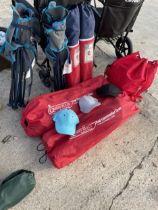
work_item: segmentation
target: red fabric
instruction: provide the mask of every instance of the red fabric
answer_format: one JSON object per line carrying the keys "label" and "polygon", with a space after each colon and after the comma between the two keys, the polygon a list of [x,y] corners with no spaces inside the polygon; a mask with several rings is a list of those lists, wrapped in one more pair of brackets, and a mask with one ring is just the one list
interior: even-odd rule
{"label": "red fabric", "polygon": [[72,47],[69,47],[70,56],[72,64],[72,72],[68,74],[66,74],[67,87],[72,87],[80,83],[80,55],[79,42],[78,44]]}
{"label": "red fabric", "polygon": [[45,146],[48,156],[52,162],[57,168],[61,168],[69,164],[77,159],[88,150],[99,142],[108,135],[114,130],[120,126],[130,117],[139,111],[139,109],[134,102],[131,101],[129,97],[124,93],[116,98],[107,98],[103,100],[101,105],[88,114],[79,113],[80,124],[77,127],[77,131],[75,136],[69,137],[71,136],[61,135],[56,133],[55,129],[52,128],[50,131],[46,132],[43,136],[43,142]]}
{"label": "red fabric", "polygon": [[81,40],[80,41],[80,67],[81,77],[81,81],[85,81],[92,78],[92,74],[94,61],[94,38],[89,39]]}
{"label": "red fabric", "polygon": [[31,100],[22,113],[21,124],[25,131],[28,136],[36,137],[39,136],[43,135],[43,133],[50,129],[54,127],[51,117],[51,116],[55,110],[56,111],[62,108],[72,108],[77,114],[80,112],[79,107],[77,103],[78,98],[92,92],[96,89],[100,87],[105,83],[107,83],[107,82],[103,76],[99,76],[97,77],[92,79],[85,82],[79,84],[69,89],[59,91],[38,96]]}
{"label": "red fabric", "polygon": [[144,92],[151,86],[157,72],[158,66],[158,61],[152,61],[154,62],[149,61],[146,69],[145,80],[144,82],[138,91],[134,96],[136,98],[140,96],[140,94]]}
{"label": "red fabric", "polygon": [[119,59],[115,61],[112,65],[108,66],[106,70],[107,76],[108,81],[120,88],[120,89],[124,91],[134,100],[135,100],[140,97],[140,94],[149,88],[155,76],[157,69],[158,65],[158,61],[150,62],[144,58],[140,58],[140,56],[138,52],[137,52],[124,57]]}
{"label": "red fabric", "polygon": [[[22,114],[21,123],[27,135],[32,136],[41,136],[48,156],[52,162],[57,168],[61,168],[69,164],[77,159],[88,150],[98,143],[115,129],[119,127],[130,117],[139,111],[139,109],[134,101],[136,99],[151,85],[157,70],[158,65],[158,61],[150,62],[144,58],[140,58],[139,53],[135,53],[117,60],[112,65],[107,68],[108,81],[103,76],[99,76],[79,84],[72,88],[42,95],[35,98],[27,105]],[[62,108],[72,108],[77,114],[79,116],[80,122],[77,126],[76,136],[70,136],[58,134],[55,130],[53,122],[51,118],[54,112]],[[101,106],[97,107],[88,114],[81,113],[79,109],[78,100],[81,96],[88,95],[86,94],[91,94],[101,102]],[[115,98],[110,97],[102,99],[97,96],[95,90],[108,82],[111,82],[118,87],[123,90],[122,94]],[[92,72],[88,66],[81,69],[81,74],[83,79],[87,79]]]}

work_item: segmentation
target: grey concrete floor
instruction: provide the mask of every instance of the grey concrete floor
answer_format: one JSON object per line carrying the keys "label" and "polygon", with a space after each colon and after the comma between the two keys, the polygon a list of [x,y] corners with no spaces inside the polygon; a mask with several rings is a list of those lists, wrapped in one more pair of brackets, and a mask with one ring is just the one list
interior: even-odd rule
{"label": "grey concrete floor", "polygon": [[[31,139],[25,135],[19,123],[21,110],[13,111],[7,107],[8,98],[10,83],[10,70],[4,70],[0,75],[0,103],[2,107],[0,109],[0,179],[4,178],[10,173],[18,169],[25,168],[35,172],[37,184],[35,190],[19,204],[11,209],[16,210],[117,210],[158,210],[158,119],[158,77],[156,77],[152,87],[145,93],[143,102],[140,104],[141,112],[131,119],[120,128],[115,131],[99,144],[84,155],[78,160],[69,166],[61,170],[55,169],[48,160],[43,166],[39,164],[38,160],[41,154],[35,150],[41,139]],[[134,45],[134,51],[139,51],[143,57],[147,57],[151,60],[158,58],[158,43],[157,39],[158,29],[158,5],[156,0],[146,0],[134,27],[134,33],[130,35]],[[114,49],[110,46],[100,42],[99,46],[104,52],[96,50],[95,55],[96,62],[99,66],[94,71],[95,75],[102,74],[106,65],[112,62],[115,58]],[[0,25],[8,25],[10,18],[9,6],[10,0],[1,1],[0,2]],[[43,87],[35,71],[34,82],[32,90],[32,96],[49,91]],[[2,139],[8,135],[11,135],[10,141],[5,144],[1,143]]]}

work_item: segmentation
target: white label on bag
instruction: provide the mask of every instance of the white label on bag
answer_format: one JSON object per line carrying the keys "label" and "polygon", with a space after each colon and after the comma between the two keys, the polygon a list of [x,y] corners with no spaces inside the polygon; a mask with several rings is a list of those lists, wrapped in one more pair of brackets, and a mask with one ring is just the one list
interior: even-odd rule
{"label": "white label on bag", "polygon": [[79,65],[80,59],[79,60],[80,51],[79,47],[75,49],[74,58],[74,67],[77,67]]}
{"label": "white label on bag", "polygon": [[31,76],[31,70],[29,69],[26,74],[26,77],[24,78],[29,79]]}
{"label": "white label on bag", "polygon": [[[26,77],[24,78],[29,79],[31,76],[31,69],[29,69],[26,74]],[[35,64],[36,64],[35,59],[34,59],[32,63],[32,70],[34,68]]]}
{"label": "white label on bag", "polygon": [[94,131],[96,127],[112,119],[117,116],[115,115],[120,112],[122,109],[122,107],[119,107],[117,108],[113,111],[99,119],[89,124],[85,125],[78,129],[77,130],[75,135],[70,137],[70,139],[73,139],[88,133],[93,131],[93,129]]}
{"label": "white label on bag", "polygon": [[67,59],[64,65],[63,71],[63,75],[66,74],[70,74],[72,71],[72,61],[70,64],[68,60]]}
{"label": "white label on bag", "polygon": [[67,101],[53,106],[52,105],[48,105],[48,114],[51,115],[58,111],[58,110],[68,108],[72,108],[73,106],[74,105],[78,103],[79,99],[77,98],[71,101]]}
{"label": "white label on bag", "polygon": [[85,49],[85,63],[88,63],[93,61],[94,51],[93,47],[93,43],[89,44],[86,44]]}

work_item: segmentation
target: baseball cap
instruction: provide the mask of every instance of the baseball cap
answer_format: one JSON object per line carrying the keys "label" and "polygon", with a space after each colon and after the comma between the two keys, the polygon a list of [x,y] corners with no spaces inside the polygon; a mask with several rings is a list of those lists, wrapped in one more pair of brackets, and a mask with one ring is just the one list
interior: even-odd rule
{"label": "baseball cap", "polygon": [[80,111],[84,113],[89,113],[91,111],[96,107],[102,104],[98,101],[99,100],[89,95],[87,95],[82,97],[79,99],[79,101]]}
{"label": "baseball cap", "polygon": [[61,110],[55,113],[52,117],[52,118],[55,123],[55,128],[57,132],[57,133],[61,134],[70,135],[74,135],[76,132],[76,126],[79,122],[79,118],[78,117],[74,111],[70,109],[61,109]]}
{"label": "baseball cap", "polygon": [[121,93],[122,92],[119,88],[114,85],[110,83],[105,85],[104,85],[96,90],[96,93],[101,97],[109,97],[110,96],[115,97]]}

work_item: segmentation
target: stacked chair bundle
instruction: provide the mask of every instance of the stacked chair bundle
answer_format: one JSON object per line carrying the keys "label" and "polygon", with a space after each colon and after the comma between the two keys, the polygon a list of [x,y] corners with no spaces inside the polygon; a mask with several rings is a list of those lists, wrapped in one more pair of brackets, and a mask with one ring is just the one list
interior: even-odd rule
{"label": "stacked chair bundle", "polygon": [[[58,168],[62,168],[77,159],[88,150],[99,142],[113,131],[124,123],[130,117],[139,112],[139,109],[136,102],[144,91],[151,85],[157,70],[158,64],[157,60],[152,62],[140,57],[139,53],[134,53],[116,61],[107,67],[107,79],[103,76],[99,76],[77,85],[67,90],[62,90],[55,93],[50,93],[35,97],[27,106],[23,112],[22,115],[21,123],[27,135],[34,137],[41,136],[47,154],[54,165]],[[56,131],[54,123],[52,119],[55,114],[60,110],[61,110],[66,108],[71,109],[78,115],[79,121],[75,135],[66,135],[60,134]],[[98,99],[101,105],[94,108],[91,112],[86,114],[81,112],[79,105],[80,98],[86,95],[91,95]],[[113,84],[121,90],[121,93],[114,97],[109,96],[103,97],[99,95],[97,90],[107,84]],[[116,77],[116,71],[119,76]]]}
{"label": "stacked chair bundle", "polygon": [[[59,90],[74,86],[79,83],[92,78],[93,62],[93,57],[95,22],[93,12],[90,6],[87,1],[80,0],[76,1],[64,0],[62,1],[35,1],[35,6],[39,14],[41,24],[43,32],[43,37],[40,43],[41,46],[46,55],[46,60],[38,67],[44,67],[40,72],[40,77],[45,85],[49,87],[51,86],[51,90]],[[51,68],[46,61],[50,60]]]}
{"label": "stacked chair bundle", "polygon": [[[87,1],[79,0],[75,1],[65,0],[57,1],[59,0],[51,1],[34,1],[34,7],[29,4],[26,0],[12,0],[13,17],[10,25],[7,30],[4,44],[0,48],[0,54],[11,62],[11,67],[12,71],[11,76],[11,84],[9,102],[9,106],[16,110],[19,107],[25,107],[29,100],[33,78],[33,68],[36,63],[40,67],[39,74],[40,77],[45,86],[49,87],[52,92],[70,87],[92,78],[93,60],[94,31],[95,27],[95,22],[93,13],[91,8]],[[46,56],[42,64],[39,63],[37,57],[37,45],[39,44]]]}
{"label": "stacked chair bundle", "polygon": [[[100,141],[118,127],[130,117],[139,111],[139,109],[134,102],[131,101],[129,96],[125,92],[115,98],[111,97],[103,99],[96,95],[96,89],[97,89],[109,82],[102,76],[97,76],[99,77],[94,78],[75,86],[75,87],[68,90],[63,90],[56,93],[51,93],[35,98],[29,103],[24,111],[23,110],[21,123],[27,135],[36,137],[41,135],[45,146],[46,151],[50,159],[57,168],[62,168],[76,159],[89,149]],[[72,136],[64,135],[56,133],[54,122],[52,121],[52,117],[55,113],[64,108],[70,108],[75,111],[79,118],[80,123],[77,127],[76,135]],[[101,102],[101,106],[97,107],[88,114],[81,113],[78,102],[79,98],[85,95],[89,95],[89,94],[95,97]]]}

